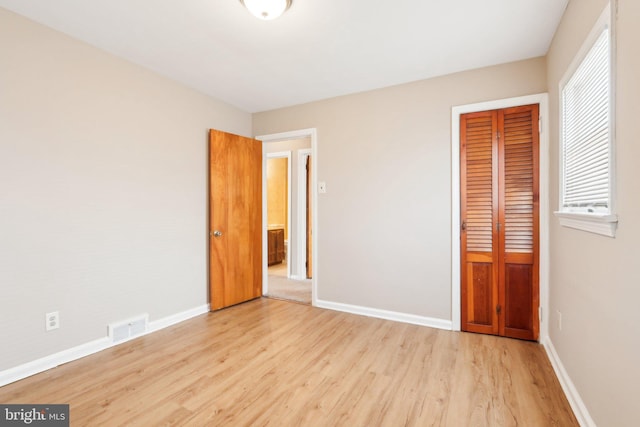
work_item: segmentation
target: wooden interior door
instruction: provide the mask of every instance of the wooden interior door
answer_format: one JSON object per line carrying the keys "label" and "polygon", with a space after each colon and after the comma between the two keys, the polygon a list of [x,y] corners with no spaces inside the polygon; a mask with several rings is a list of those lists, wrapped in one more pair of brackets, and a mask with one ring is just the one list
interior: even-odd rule
{"label": "wooden interior door", "polygon": [[306,184],[307,188],[306,195],[306,268],[306,277],[311,280],[312,276],[312,194],[313,196],[312,189],[311,159],[310,155],[306,157]]}
{"label": "wooden interior door", "polygon": [[538,339],[539,329],[539,139],[539,109],[538,104],[462,115],[461,120],[461,286],[462,303],[461,312],[462,330],[533,340]]}
{"label": "wooden interior door", "polygon": [[210,235],[209,240],[210,255],[209,272],[211,310],[217,310],[262,296],[262,143],[256,140],[211,129],[210,133],[209,150],[209,201],[210,205],[209,222]]}

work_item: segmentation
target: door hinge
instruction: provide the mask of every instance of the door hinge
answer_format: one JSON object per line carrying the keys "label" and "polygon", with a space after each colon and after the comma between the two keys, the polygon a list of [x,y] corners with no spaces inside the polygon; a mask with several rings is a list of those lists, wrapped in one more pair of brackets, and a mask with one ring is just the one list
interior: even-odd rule
{"label": "door hinge", "polygon": [[501,226],[502,226],[500,222],[498,222],[496,223],[497,231],[500,232],[501,230]]}
{"label": "door hinge", "polygon": [[538,121],[539,127],[539,134],[543,133],[542,132],[542,119],[543,118],[539,117],[539,123]]}
{"label": "door hinge", "polygon": [[500,131],[497,131],[497,139],[499,140],[501,138],[501,134]]}
{"label": "door hinge", "polygon": [[501,305],[498,304],[496,307],[496,312],[499,316],[501,313],[501,309],[502,309]]}
{"label": "door hinge", "polygon": [[542,323],[543,319],[542,313],[543,313],[542,309],[543,310],[541,306],[539,308],[539,322]]}

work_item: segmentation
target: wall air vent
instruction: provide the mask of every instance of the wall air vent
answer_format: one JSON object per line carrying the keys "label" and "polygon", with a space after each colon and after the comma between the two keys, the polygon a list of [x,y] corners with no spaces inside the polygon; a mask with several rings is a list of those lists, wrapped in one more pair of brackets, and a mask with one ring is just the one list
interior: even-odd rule
{"label": "wall air vent", "polygon": [[148,328],[148,314],[144,314],[130,319],[109,324],[108,327],[108,334],[112,342],[115,343],[131,339],[146,333]]}

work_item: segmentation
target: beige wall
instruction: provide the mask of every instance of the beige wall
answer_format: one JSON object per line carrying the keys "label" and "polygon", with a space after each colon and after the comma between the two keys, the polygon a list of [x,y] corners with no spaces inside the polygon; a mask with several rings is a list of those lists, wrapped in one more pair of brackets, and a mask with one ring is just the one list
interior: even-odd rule
{"label": "beige wall", "polygon": [[[616,164],[617,209],[619,225],[616,237],[610,238],[562,227],[556,218],[552,217],[550,235],[551,265],[550,290],[550,336],[562,362],[597,426],[637,426],[640,414],[636,398],[640,395],[640,370],[637,363],[640,352],[640,335],[637,329],[640,319],[637,303],[640,298],[640,270],[636,267],[640,232],[640,174],[637,166],[640,155],[638,109],[640,65],[639,45],[640,41],[640,3],[636,0],[620,0],[617,27],[618,49],[617,72]],[[558,210],[558,168],[559,158],[558,135],[558,83],[606,4],[603,0],[572,0],[558,29],[548,56],[548,76],[551,112],[551,209]],[[557,311],[562,312],[562,331],[557,328]]]}
{"label": "beige wall", "polygon": [[288,171],[288,158],[269,158],[267,161],[267,224],[270,228],[273,225],[283,225],[285,233],[285,239],[288,239],[288,225],[287,221],[288,203],[288,181],[287,177]]}
{"label": "beige wall", "polygon": [[[107,335],[107,324],[146,312],[152,321],[207,303],[207,129],[214,128],[250,136],[252,116],[73,39],[0,9],[0,258],[0,334],[3,343],[0,355],[0,371]],[[55,310],[60,311],[61,329],[45,333],[44,313]]]}
{"label": "beige wall", "polygon": [[314,269],[318,275],[318,299],[441,319],[451,320],[451,169],[451,106],[536,93],[546,92],[545,59],[538,59],[508,64],[272,111],[254,114],[253,134],[261,135],[314,127],[318,129],[318,180],[327,182],[327,193],[318,197],[318,230],[314,236],[318,243],[318,264]]}

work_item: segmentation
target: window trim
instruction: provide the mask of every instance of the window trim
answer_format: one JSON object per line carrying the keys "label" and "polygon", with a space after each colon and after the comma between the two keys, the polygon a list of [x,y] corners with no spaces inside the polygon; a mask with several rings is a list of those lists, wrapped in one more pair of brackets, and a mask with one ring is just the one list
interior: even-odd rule
{"label": "window trim", "polygon": [[[559,133],[559,190],[558,211],[554,212],[562,226],[581,230],[611,237],[615,237],[618,219],[616,214],[615,185],[615,86],[615,58],[616,34],[611,12],[611,3],[608,3],[598,19],[565,73],[559,83]],[[563,158],[564,154],[562,94],[565,87],[585,58],[602,32],[608,28],[609,32],[610,68],[609,131],[609,204],[607,212],[590,213],[573,208],[563,207],[564,179],[565,172]]]}
{"label": "window trim", "polygon": [[560,224],[565,227],[571,228],[611,237],[615,237],[618,219],[616,214],[612,214],[605,215],[597,214],[580,213],[560,211],[553,212],[559,219]]}

